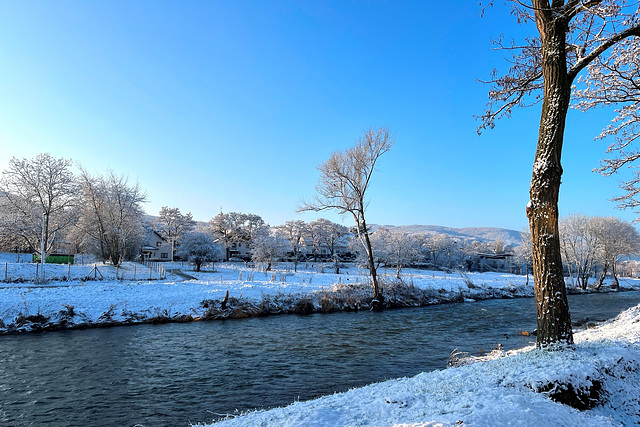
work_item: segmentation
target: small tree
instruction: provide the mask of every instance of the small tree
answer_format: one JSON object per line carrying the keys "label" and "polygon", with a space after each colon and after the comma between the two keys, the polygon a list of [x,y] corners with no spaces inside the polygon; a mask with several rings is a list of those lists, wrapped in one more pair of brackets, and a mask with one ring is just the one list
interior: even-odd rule
{"label": "small tree", "polygon": [[345,226],[330,221],[323,218],[321,218],[310,223],[308,229],[308,236],[312,243],[313,249],[314,261],[317,261],[318,252],[321,247],[325,247],[329,252],[329,257],[334,263],[334,270],[336,274],[340,273],[340,262],[336,249],[340,246],[345,247],[348,243],[346,238],[349,234],[349,229]]}
{"label": "small tree", "polygon": [[263,234],[256,237],[253,241],[251,246],[252,252],[252,261],[259,263],[264,263],[267,265],[264,271],[270,271],[273,263],[283,256],[285,252],[285,248],[287,243],[286,239],[278,235],[267,235]]}
{"label": "small tree", "polygon": [[162,236],[170,241],[172,246],[172,250],[174,250],[183,234],[193,231],[195,228],[196,222],[194,221],[191,213],[183,214],[181,213],[179,208],[170,208],[164,205],[160,210],[156,224]]}
{"label": "small tree", "polygon": [[373,289],[373,299],[372,304],[377,308],[382,308],[384,300],[379,287],[373,253],[365,218],[365,212],[367,204],[366,194],[376,164],[380,156],[390,150],[394,142],[389,130],[383,127],[377,130],[368,129],[354,146],[343,152],[339,151],[333,152],[328,161],[318,166],[321,173],[320,181],[316,188],[316,196],[314,201],[310,203],[304,203],[300,206],[299,211],[322,211],[332,209],[338,210],[340,214],[348,213],[352,215],[356,228],[356,236],[366,253]]}
{"label": "small tree", "polygon": [[593,275],[596,261],[596,254],[599,244],[599,235],[595,233],[593,217],[590,217],[583,214],[573,214],[560,220],[559,225],[562,252],[564,261],[568,266],[570,275],[573,279],[573,274],[575,273],[577,285],[583,290],[587,289],[589,278]]}
{"label": "small tree", "polygon": [[529,270],[532,264],[531,237],[529,229],[525,228],[520,232],[521,240],[521,244],[515,248],[515,255],[516,259],[524,265],[525,272],[526,276],[526,284],[529,285]]}
{"label": "small tree", "polygon": [[296,273],[300,257],[300,252],[301,248],[304,243],[304,239],[308,232],[308,226],[304,221],[298,220],[291,220],[293,221],[288,221],[283,225],[276,227],[277,233],[279,234],[288,241],[291,248],[294,261],[294,270]]}
{"label": "small tree", "polygon": [[224,258],[224,254],[222,248],[217,244],[213,240],[208,234],[200,232],[192,232],[184,234],[180,248],[177,254],[181,257],[186,259],[195,265],[196,271],[200,271],[202,264],[209,262],[213,263]]}

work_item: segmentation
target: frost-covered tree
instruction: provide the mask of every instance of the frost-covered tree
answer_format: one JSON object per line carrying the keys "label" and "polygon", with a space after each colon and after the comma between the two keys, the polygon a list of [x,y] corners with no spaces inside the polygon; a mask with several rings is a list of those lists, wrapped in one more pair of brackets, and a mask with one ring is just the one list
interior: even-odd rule
{"label": "frost-covered tree", "polygon": [[308,230],[310,240],[311,239],[313,246],[314,261],[317,261],[318,252],[322,246],[327,249],[329,253],[329,258],[334,262],[334,273],[340,274],[340,258],[337,252],[337,248],[343,248],[349,246],[349,238],[350,232],[348,227],[330,221],[320,217],[317,221],[310,222]]}
{"label": "frost-covered tree", "polygon": [[276,227],[276,233],[278,234],[287,240],[291,249],[294,262],[294,271],[297,271],[297,267],[299,263],[301,249],[305,242],[305,237],[308,233],[309,228],[308,224],[301,220],[291,220],[280,226]]}
{"label": "frost-covered tree", "polygon": [[146,201],[146,195],[141,189],[138,183],[130,184],[126,175],[118,175],[111,171],[104,175],[92,175],[85,170],[81,168],[80,180],[81,186],[81,193],[80,216],[77,226],[87,237],[87,243],[103,261],[110,260],[115,265],[119,265],[122,260],[134,257],[138,254],[143,234],[143,217],[144,213],[142,206]]}
{"label": "frost-covered tree", "polygon": [[186,233],[193,231],[195,228],[196,222],[194,221],[191,213],[183,214],[181,213],[179,208],[170,208],[167,206],[163,206],[160,211],[155,225],[157,229],[164,238],[172,242],[175,248],[179,243],[181,237]]}
{"label": "frost-covered tree", "polygon": [[180,248],[177,255],[195,265],[195,270],[200,272],[202,264],[211,262],[211,264],[224,258],[224,252],[222,246],[215,243],[212,237],[206,233],[198,232],[187,232],[182,237]]}
{"label": "frost-covered tree", "polygon": [[462,260],[461,264],[466,270],[471,271],[475,268],[478,268],[480,265],[480,259],[479,255],[486,251],[485,250],[484,246],[481,242],[477,240],[467,239],[460,239],[458,243],[459,250],[461,254]]}
{"label": "frost-covered tree", "polygon": [[208,230],[215,240],[224,246],[226,251],[226,260],[229,260],[230,253],[229,249],[233,243],[243,243],[250,245],[256,237],[269,234],[269,227],[259,215],[235,212],[223,213],[222,212],[209,221],[208,226]]}
{"label": "frost-covered tree", "polygon": [[561,248],[564,260],[569,270],[570,278],[575,276],[578,286],[583,289],[587,288],[589,278],[593,276],[594,270],[596,263],[596,253],[599,244],[598,235],[595,231],[593,218],[582,214],[573,214],[561,219],[559,224],[559,228],[561,239]]}
{"label": "frost-covered tree", "polygon": [[[575,96],[578,101],[576,108],[585,111],[603,105],[617,105],[616,114],[611,124],[603,130],[597,139],[613,138],[614,142],[609,147],[607,152],[611,157],[603,160],[596,170],[607,177],[616,173],[625,166],[634,167],[640,156],[640,151],[632,145],[640,136],[640,42],[637,37],[633,39],[625,39],[612,47],[610,55],[598,58],[589,65],[587,74],[579,79],[580,86],[585,88],[576,91]],[[621,208],[631,208],[640,214],[640,201],[638,197],[640,190],[640,174],[636,169],[631,179],[622,182],[623,194],[614,198]]]}
{"label": "frost-covered tree", "polygon": [[[438,267],[445,267],[451,269],[453,266],[453,261],[454,255],[457,249],[456,243],[448,234],[439,233],[429,237],[429,242],[433,255],[434,265]],[[442,259],[446,260],[446,263],[440,263],[441,258]]]}
{"label": "frost-covered tree", "polygon": [[634,255],[638,253],[640,249],[640,236],[635,228],[627,222],[615,217],[596,217],[592,219],[592,231],[596,236],[598,243],[595,253],[595,256],[602,268],[602,273],[594,288],[598,289],[601,287],[608,272],[610,271],[614,282],[614,287],[619,287],[617,275],[617,266],[619,258],[624,255]]}
{"label": "frost-covered tree", "polygon": [[531,237],[529,229],[525,229],[520,232],[521,240],[521,244],[515,248],[514,252],[515,254],[516,260],[522,263],[524,267],[526,276],[526,284],[529,285],[529,268],[531,267],[532,263],[531,241]]}
{"label": "frost-covered tree", "polygon": [[396,271],[396,278],[400,279],[401,271],[403,267],[413,264],[419,260],[421,256],[420,250],[422,241],[418,236],[412,235],[396,230],[390,230],[384,227],[382,227],[372,234],[371,238],[374,245],[374,251],[376,255],[376,259],[387,265],[395,267]]}
{"label": "frost-covered tree", "polygon": [[[573,341],[571,321],[564,281],[558,225],[558,198],[562,172],[561,157],[566,119],[571,99],[572,86],[581,71],[597,60],[607,64],[616,54],[615,47],[621,43],[640,44],[640,12],[635,2],[608,0],[511,0],[513,13],[520,24],[535,24],[536,29],[520,43],[503,43],[502,38],[496,43],[511,53],[509,70],[503,75],[494,70],[490,80],[489,102],[479,130],[492,127],[498,118],[511,115],[513,108],[542,103],[537,146],[530,189],[530,201],[526,209],[531,231],[534,277],[538,327],[537,346],[543,348],[555,348],[557,344],[571,345]],[[623,64],[615,71],[627,76],[633,76],[633,68]],[[588,85],[603,81],[602,76],[595,73],[592,81],[586,80],[581,83]],[[577,91],[573,93],[579,103],[582,93]]]}
{"label": "frost-covered tree", "polygon": [[230,256],[229,249],[233,241],[234,232],[234,228],[230,221],[228,214],[220,213],[210,220],[207,225],[207,232],[211,234],[216,242],[220,243],[225,249],[225,260],[228,261]]}
{"label": "frost-covered tree", "polygon": [[31,250],[39,254],[43,245],[45,252],[49,252],[57,241],[67,232],[76,220],[75,210],[78,190],[76,179],[71,170],[72,161],[62,158],[56,159],[46,152],[30,159],[13,157],[0,179],[0,231],[6,236],[19,236]]}
{"label": "frost-covered tree", "polygon": [[257,263],[262,263],[266,264],[265,271],[270,271],[274,262],[284,256],[287,244],[287,240],[279,235],[262,234],[257,236],[251,243],[252,255],[252,260]]}
{"label": "frost-covered tree", "polygon": [[350,213],[355,223],[355,234],[366,254],[373,288],[373,299],[372,304],[377,308],[381,308],[384,301],[378,282],[374,257],[365,218],[365,213],[368,202],[366,198],[366,192],[369,187],[372,175],[379,157],[390,150],[394,142],[389,130],[383,127],[377,130],[371,129],[364,132],[364,136],[359,139],[354,146],[344,151],[335,151],[327,161],[318,167],[321,174],[320,181],[316,188],[316,196],[314,202],[304,203],[300,206],[299,211],[320,211],[335,209],[341,214]]}

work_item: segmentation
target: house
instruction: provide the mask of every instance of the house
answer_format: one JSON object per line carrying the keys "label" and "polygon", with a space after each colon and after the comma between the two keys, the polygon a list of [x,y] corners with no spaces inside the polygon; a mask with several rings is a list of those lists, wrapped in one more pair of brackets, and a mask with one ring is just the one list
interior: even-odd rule
{"label": "house", "polygon": [[154,230],[149,230],[145,237],[141,252],[142,252],[143,260],[148,261],[171,261],[171,247],[170,243]]}
{"label": "house", "polygon": [[241,242],[232,242],[227,249],[228,251],[228,255],[229,259],[234,258],[239,258],[245,260],[251,260],[251,251],[249,242],[245,242],[239,241]]}

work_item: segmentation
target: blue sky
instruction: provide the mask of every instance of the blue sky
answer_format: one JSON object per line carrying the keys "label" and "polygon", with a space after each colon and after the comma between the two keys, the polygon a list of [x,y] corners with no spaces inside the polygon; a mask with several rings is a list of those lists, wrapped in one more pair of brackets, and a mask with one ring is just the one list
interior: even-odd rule
{"label": "blue sky", "polygon": [[[321,216],[349,225],[351,220],[332,214],[296,214],[300,200],[312,198],[319,174],[316,168],[334,151],[348,148],[368,127],[389,126],[397,140],[392,150],[381,158],[371,186],[367,221],[380,224],[431,224],[455,227],[489,226],[519,229],[527,225],[525,214],[539,119],[539,108],[522,109],[478,137],[474,115],[482,114],[488,88],[478,82],[495,68],[505,68],[504,53],[491,50],[490,39],[501,34],[519,36],[535,29],[517,26],[507,7],[498,4],[481,17],[478,2],[374,1],[234,1],[112,1],[0,2],[0,169],[5,169],[10,157],[31,157],[41,152],[72,159],[91,171],[126,173],[148,193],[147,213],[156,214],[162,206],[176,207],[206,221],[222,210],[257,213],[274,226],[291,219],[312,220]],[[607,142],[592,140],[611,119],[611,111],[600,110],[586,114],[570,111],[563,156],[564,172],[560,203],[561,215],[575,212],[635,219],[633,212],[618,211],[609,199],[620,192],[616,177],[605,178],[591,172],[605,153]]]}

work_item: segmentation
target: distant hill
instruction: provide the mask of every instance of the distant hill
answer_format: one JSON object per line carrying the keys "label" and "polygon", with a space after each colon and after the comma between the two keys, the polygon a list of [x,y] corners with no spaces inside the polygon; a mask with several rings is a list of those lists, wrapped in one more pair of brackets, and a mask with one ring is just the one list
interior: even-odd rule
{"label": "distant hill", "polygon": [[403,226],[383,225],[374,225],[371,225],[372,232],[383,226],[389,230],[396,229],[409,234],[427,235],[440,234],[446,234],[453,238],[476,240],[483,242],[488,242],[502,240],[507,245],[517,246],[521,244],[521,237],[519,231],[501,228],[485,227],[454,228],[441,226],[429,225],[407,225]]}

